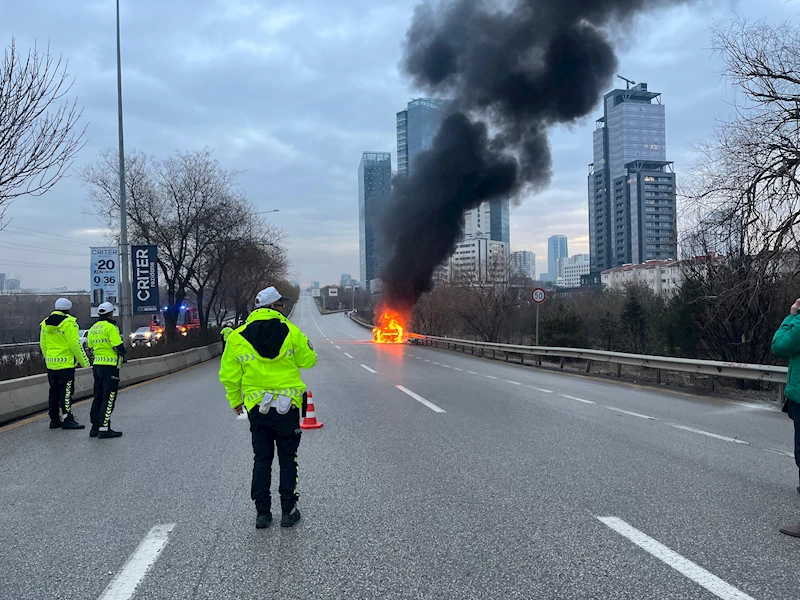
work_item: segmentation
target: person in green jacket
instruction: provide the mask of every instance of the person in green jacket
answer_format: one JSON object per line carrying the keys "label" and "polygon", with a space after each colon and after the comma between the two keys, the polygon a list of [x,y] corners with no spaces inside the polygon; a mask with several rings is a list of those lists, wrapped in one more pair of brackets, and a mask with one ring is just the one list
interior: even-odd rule
{"label": "person in green jacket", "polygon": [[90,414],[91,424],[90,437],[105,439],[122,437],[122,432],[111,430],[110,419],[114,409],[120,381],[120,367],[124,361],[126,350],[116,324],[112,319],[114,312],[114,305],[105,301],[98,308],[98,321],[89,329],[87,342],[93,353],[94,395]]}
{"label": "person in green jacket", "polygon": [[40,324],[40,348],[45,360],[49,385],[49,405],[50,429],[84,429],[85,425],[77,423],[71,410],[71,401],[74,391],[75,370],[76,362],[82,367],[89,367],[89,362],[79,338],[79,328],[76,318],[69,313],[72,308],[71,300],[60,298],[55,303],[55,310]]}
{"label": "person in green jacket", "polygon": [[227,343],[228,338],[233,331],[234,331],[232,327],[228,326],[226,326],[220,330],[220,335],[224,343]]}
{"label": "person in green jacket", "polygon": [[[774,335],[772,343],[772,351],[776,356],[788,359],[788,371],[786,385],[784,394],[786,399],[783,409],[794,422],[794,432],[795,460],[800,474],[800,314],[800,298],[790,307],[790,312]],[[800,523],[780,529],[782,533],[796,537],[800,537]],[[797,489],[800,494],[800,486]]]}
{"label": "person in green jacket", "polygon": [[300,368],[312,368],[317,362],[317,355],[307,337],[284,316],[289,298],[282,297],[275,287],[269,287],[258,293],[253,311],[245,323],[229,335],[222,358],[219,376],[231,407],[238,416],[247,410],[254,453],[251,495],[257,511],[256,528],[261,529],[268,527],[272,520],[271,507],[271,468],[276,446],[280,467],[280,493],[282,513],[281,527],[291,527],[301,518],[297,505],[297,452],[301,437],[300,414],[306,387],[300,376]]}

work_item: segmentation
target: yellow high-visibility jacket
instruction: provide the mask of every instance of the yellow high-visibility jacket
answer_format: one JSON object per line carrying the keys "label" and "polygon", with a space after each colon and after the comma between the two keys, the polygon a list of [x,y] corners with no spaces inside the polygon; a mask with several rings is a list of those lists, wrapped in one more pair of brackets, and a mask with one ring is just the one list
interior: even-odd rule
{"label": "yellow high-visibility jacket", "polygon": [[60,370],[74,368],[77,362],[81,367],[89,367],[89,361],[79,338],[79,328],[75,317],[60,311],[54,311],[41,323],[40,336],[40,347],[48,370]]}
{"label": "yellow high-visibility jacket", "polygon": [[257,405],[266,397],[289,396],[297,408],[302,408],[302,397],[306,387],[301,378],[299,369],[313,367],[317,360],[317,355],[306,335],[279,312],[265,307],[252,311],[245,324],[229,334],[222,358],[219,376],[231,407],[235,408],[243,403],[248,411]]}
{"label": "yellow high-visibility jacket", "polygon": [[93,364],[120,367],[123,361],[125,350],[123,342],[116,324],[112,321],[104,319],[94,324],[89,330],[87,338],[87,345],[93,350]]}

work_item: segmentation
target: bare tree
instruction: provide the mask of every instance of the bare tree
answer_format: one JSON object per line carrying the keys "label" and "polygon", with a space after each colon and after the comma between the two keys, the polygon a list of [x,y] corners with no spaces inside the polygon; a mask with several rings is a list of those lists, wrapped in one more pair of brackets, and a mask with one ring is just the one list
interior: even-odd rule
{"label": "bare tree", "polygon": [[[253,247],[264,241],[264,234],[275,230],[259,231],[253,216],[253,208],[236,185],[238,172],[224,169],[208,150],[196,152],[180,153],[160,161],[135,152],[126,156],[127,207],[131,239],[137,242],[157,245],[159,249],[158,260],[167,297],[165,319],[167,336],[174,335],[180,306],[192,291],[197,301],[202,325],[206,327],[224,279],[220,262],[225,265],[234,254],[241,263],[244,251],[251,252]],[[88,185],[95,212],[112,230],[118,221],[119,208],[117,160],[115,152],[106,152],[97,163],[84,169],[82,176]]]}
{"label": "bare tree", "polygon": [[41,196],[54,186],[69,168],[83,144],[82,140],[85,129],[78,128],[81,112],[76,103],[66,99],[73,85],[67,72],[67,62],[50,54],[49,46],[42,54],[34,45],[25,58],[18,53],[13,37],[10,47],[6,48],[0,70],[0,224],[9,204],[16,198],[23,195]]}
{"label": "bare tree", "polygon": [[790,288],[800,281],[800,262],[797,249],[800,238],[800,85],[800,32],[795,25],[736,20],[713,29],[712,46],[725,62],[724,75],[737,92],[734,116],[718,123],[711,138],[697,145],[699,157],[688,178],[686,209],[694,214],[694,225],[684,240],[684,287],[681,300],[694,306],[693,318],[705,354],[713,358],[737,362],[769,362],[771,333],[793,298]]}

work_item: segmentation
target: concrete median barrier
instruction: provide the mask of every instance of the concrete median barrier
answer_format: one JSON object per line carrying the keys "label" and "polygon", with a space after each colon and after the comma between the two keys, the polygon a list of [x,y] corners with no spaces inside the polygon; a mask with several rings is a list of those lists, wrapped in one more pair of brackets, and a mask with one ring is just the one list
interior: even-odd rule
{"label": "concrete median barrier", "polygon": [[[222,354],[223,343],[216,343],[209,346],[187,350],[179,353],[134,360],[127,363],[121,369],[121,386],[124,387],[164,376],[212,359]],[[48,406],[48,382],[46,374],[37,375],[0,382],[0,424],[4,423],[46,410]],[[76,374],[74,401],[91,397],[93,390],[93,378],[91,369],[77,369]]]}

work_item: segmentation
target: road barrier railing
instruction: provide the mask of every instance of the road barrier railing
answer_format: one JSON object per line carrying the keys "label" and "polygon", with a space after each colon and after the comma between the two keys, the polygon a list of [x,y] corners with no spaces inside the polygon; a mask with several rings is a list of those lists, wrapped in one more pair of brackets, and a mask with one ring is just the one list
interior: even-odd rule
{"label": "road barrier railing", "polygon": [[[526,357],[533,357],[540,366],[542,359],[557,360],[563,369],[566,360],[585,361],[585,372],[591,372],[593,365],[604,364],[615,366],[615,375],[621,378],[623,366],[635,367],[652,370],[655,374],[656,383],[662,383],[662,373],[669,372],[706,376],[709,390],[714,392],[716,380],[720,378],[775,383],[777,388],[777,400],[782,401],[788,368],[780,366],[739,363],[661,356],[633,354],[599,350],[495,343],[415,334],[409,334],[409,338],[417,338],[423,345],[470,353],[476,355],[509,361],[515,358],[524,363]],[[354,322],[365,328],[373,327],[353,317]]]}

